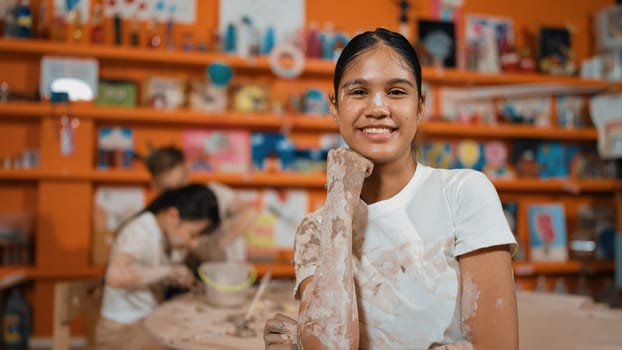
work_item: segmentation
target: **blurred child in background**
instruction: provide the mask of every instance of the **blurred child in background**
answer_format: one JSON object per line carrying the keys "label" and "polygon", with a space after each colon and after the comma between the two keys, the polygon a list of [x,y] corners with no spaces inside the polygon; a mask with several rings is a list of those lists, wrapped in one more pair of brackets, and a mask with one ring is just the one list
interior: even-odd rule
{"label": "blurred child in background", "polygon": [[182,262],[187,251],[197,246],[200,235],[211,232],[220,224],[217,199],[213,192],[204,185],[190,184],[174,189],[166,190],[157,196],[145,209],[123,225],[113,245],[106,274],[101,315],[95,334],[97,350],[138,349],[159,349],[157,343],[149,338],[143,329],[142,320],[158,305],[158,296],[152,288],[163,283],[186,287],[190,287],[195,281],[193,274]]}
{"label": "blurred child in background", "polygon": [[[241,200],[234,190],[218,182],[209,182],[206,186],[213,191],[217,199],[221,224],[213,236],[201,238],[196,249],[193,249],[187,260],[188,265],[195,268],[203,261],[238,260],[245,260],[246,258],[243,234],[254,225],[258,214],[255,207]],[[145,163],[151,175],[153,188],[157,191],[161,191],[182,186],[190,182],[189,170],[183,152],[174,145],[153,149],[145,158]]]}

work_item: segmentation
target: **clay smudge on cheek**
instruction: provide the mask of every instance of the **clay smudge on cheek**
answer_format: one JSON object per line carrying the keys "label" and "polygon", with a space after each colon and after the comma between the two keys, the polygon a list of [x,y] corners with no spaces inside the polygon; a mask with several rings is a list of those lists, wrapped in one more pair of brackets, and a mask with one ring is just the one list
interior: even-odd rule
{"label": "clay smudge on cheek", "polygon": [[470,274],[466,272],[463,279],[462,293],[461,306],[461,317],[463,328],[463,333],[466,339],[470,338],[471,331],[470,327],[465,322],[475,316],[478,308],[478,300],[480,295],[480,291],[476,284],[474,283]]}

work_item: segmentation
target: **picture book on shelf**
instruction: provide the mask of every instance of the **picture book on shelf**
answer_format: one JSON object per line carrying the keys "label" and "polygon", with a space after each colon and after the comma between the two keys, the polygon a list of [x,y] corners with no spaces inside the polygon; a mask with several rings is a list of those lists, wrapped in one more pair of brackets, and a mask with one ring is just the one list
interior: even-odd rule
{"label": "picture book on shelf", "polygon": [[567,260],[567,236],[565,220],[565,213],[563,204],[559,203],[544,203],[542,204],[531,204],[528,208],[528,217],[531,257],[531,261],[563,261]]}
{"label": "picture book on shelf", "polygon": [[512,258],[517,261],[521,261],[525,259],[525,253],[524,255],[525,248],[523,242],[520,238],[518,234],[517,225],[518,221],[517,217],[518,211],[518,203],[514,202],[503,202],[502,205],[504,214],[508,222],[509,227],[514,235],[518,245],[517,251],[514,254]]}
{"label": "picture book on shelf", "polygon": [[295,235],[298,226],[307,212],[308,202],[308,195],[306,191],[298,190],[271,190],[265,190],[263,201],[263,210],[273,215],[275,219],[275,244],[279,247],[293,247]]}
{"label": "picture book on shelf", "polygon": [[133,164],[134,152],[134,142],[133,131],[131,128],[121,127],[103,127],[99,129],[98,142],[98,161],[97,165],[99,169],[118,168],[131,168]]}
{"label": "picture book on shelf", "polygon": [[230,173],[246,173],[250,168],[250,136],[249,132],[241,130],[186,130],[183,135],[183,149],[189,164],[191,171],[200,171]]}

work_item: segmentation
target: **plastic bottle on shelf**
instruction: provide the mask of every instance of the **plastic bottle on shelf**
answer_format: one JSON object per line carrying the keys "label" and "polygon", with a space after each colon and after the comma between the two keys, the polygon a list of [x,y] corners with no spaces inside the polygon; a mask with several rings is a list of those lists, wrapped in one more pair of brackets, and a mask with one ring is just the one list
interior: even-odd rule
{"label": "plastic bottle on shelf", "polygon": [[93,21],[90,38],[91,43],[96,44],[100,44],[104,43],[104,35],[102,7],[102,3],[95,3],[93,11]]}
{"label": "plastic bottle on shelf", "polygon": [[20,38],[32,38],[32,13],[30,7],[30,0],[21,0],[16,10],[17,28],[16,36]]}
{"label": "plastic bottle on shelf", "polygon": [[53,14],[53,18],[50,31],[50,35],[52,40],[61,42],[65,41],[66,37],[67,27],[65,17],[65,11],[64,7],[62,3],[55,3],[54,13]]}
{"label": "plastic bottle on shelf", "polygon": [[50,36],[47,14],[47,1],[41,1],[36,32],[36,38],[47,40]]}
{"label": "plastic bottle on shelf", "polygon": [[74,42],[81,42],[83,35],[83,22],[81,12],[79,8],[75,7],[72,11],[72,21],[73,27],[72,38]]}
{"label": "plastic bottle on shelf", "polygon": [[149,34],[148,39],[147,46],[151,48],[159,48],[161,44],[161,38],[159,32],[159,24],[158,19],[154,17],[149,24]]}
{"label": "plastic bottle on shelf", "polygon": [[7,300],[2,315],[2,349],[11,350],[24,350],[28,349],[28,346],[30,334],[30,307],[17,288],[14,288]]}

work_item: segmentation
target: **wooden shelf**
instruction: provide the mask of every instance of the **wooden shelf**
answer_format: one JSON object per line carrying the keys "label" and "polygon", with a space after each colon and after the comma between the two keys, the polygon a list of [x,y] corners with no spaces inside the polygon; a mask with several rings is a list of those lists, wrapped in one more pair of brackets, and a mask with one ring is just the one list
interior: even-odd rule
{"label": "wooden shelf", "polygon": [[[213,113],[188,110],[158,110],[151,108],[139,107],[133,108],[111,107],[97,107],[90,104],[79,103],[72,106],[71,111],[73,116],[86,119],[93,119],[99,122],[158,123],[201,125],[228,128],[243,128],[279,130],[288,126],[297,131],[328,131],[337,132],[337,126],[332,118],[324,116],[308,116],[300,114],[279,116],[267,113],[257,114],[251,114],[235,112]],[[466,125],[456,123],[431,120],[422,123],[419,128],[422,134],[432,136],[459,137],[512,138],[551,139],[558,140],[597,141],[597,131],[593,128],[585,128],[569,129],[558,127],[541,127],[518,125],[497,125],[493,126],[473,124]],[[53,111],[50,103],[24,102],[13,102],[0,105],[0,116],[8,118],[25,117],[48,117],[54,115],[59,116],[67,111],[65,107],[59,106]]]}
{"label": "wooden shelf", "polygon": [[[325,175],[322,173],[301,174],[297,173],[269,173],[252,172],[247,174],[203,173],[195,173],[191,174],[191,181],[206,183],[211,181],[215,181],[237,187],[256,186],[279,187],[286,187],[323,188],[325,184]],[[143,170],[94,170],[89,172],[61,173],[56,173],[44,171],[36,169],[0,169],[0,180],[11,181],[69,180],[81,180],[92,181],[102,183],[128,183],[147,184],[149,181],[149,176],[147,172]]]}
{"label": "wooden shelf", "polygon": [[615,269],[615,265],[613,261],[591,261],[581,262],[583,261],[569,260],[571,261],[559,262],[513,262],[514,271],[516,276],[529,276],[539,274],[574,274],[582,272],[589,274],[612,273]]}
{"label": "wooden shelf", "polygon": [[[325,177],[324,173],[310,174],[286,173],[266,173],[253,172],[246,174],[206,173],[191,173],[191,180],[194,182],[205,183],[213,181],[236,187],[258,186],[277,187],[301,187],[308,188],[310,187],[323,188],[325,183]],[[139,171],[131,170],[127,171],[117,170],[106,171],[102,169],[91,173],[90,177],[93,181],[109,183],[146,183],[150,180],[147,171]]]}
{"label": "wooden shelf", "polygon": [[23,102],[0,103],[0,115],[4,118],[22,118],[26,117],[39,118],[53,115],[52,114],[52,111],[49,103],[29,102]]}
{"label": "wooden shelf", "polygon": [[49,270],[44,268],[39,268],[32,266],[7,266],[5,267],[0,267],[0,278],[4,278],[13,275],[24,275],[26,280],[59,279],[97,278],[103,276],[104,267],[90,267],[92,268],[78,270],[66,269]]}
{"label": "wooden shelf", "polygon": [[610,193],[618,189],[622,188],[622,181],[614,179],[550,179],[528,178],[520,178],[516,179],[494,179],[492,181],[498,191],[522,191],[545,192],[564,192],[576,194],[588,192],[593,193],[597,192]]}
{"label": "wooden shelf", "polygon": [[[0,52],[6,52],[15,54],[48,55],[60,55],[80,57],[93,57],[101,60],[144,63],[149,64],[162,64],[193,65],[204,66],[217,61],[225,62],[235,68],[242,69],[248,69],[269,70],[269,65],[267,57],[260,57],[249,59],[222,53],[210,53],[175,51],[168,51],[161,49],[134,48],[125,46],[96,45],[59,43],[41,40],[5,38],[0,40]],[[434,83],[439,83],[447,85],[499,85],[545,83],[594,88],[603,90],[619,84],[615,84],[600,80],[591,80],[574,77],[561,77],[531,73],[485,73],[445,68],[422,67],[424,80]],[[327,75],[333,75],[335,62],[330,60],[306,59],[304,73]]]}
{"label": "wooden shelf", "polygon": [[568,86],[585,87],[600,89],[607,89],[620,84],[594,79],[584,79],[577,77],[568,77],[548,75],[533,73],[518,72],[496,73],[487,73],[446,68],[422,67],[422,72],[425,82],[460,85],[503,85],[526,84],[556,84]]}
{"label": "wooden shelf", "polygon": [[[8,266],[4,267],[0,267],[0,282],[8,281],[13,278],[22,277],[26,280],[65,279],[99,278],[103,278],[105,267],[93,267],[83,270],[73,270],[69,269],[59,270],[47,270],[43,268],[38,268],[31,266]],[[292,278],[295,276],[293,264],[279,264],[257,263],[255,264],[259,276],[263,276],[271,268],[273,278]]]}
{"label": "wooden shelf", "polygon": [[[161,110],[143,107],[128,108],[124,107],[98,107],[88,103],[74,103],[71,107],[71,115],[83,119],[91,119],[101,122],[112,122],[172,124],[202,125],[212,127],[257,129],[266,129],[277,130],[283,128],[289,124],[295,130],[337,131],[335,122],[327,116],[308,116],[300,114],[279,116],[268,113],[249,114],[231,111],[222,113],[215,113],[196,111],[184,109],[178,110]],[[0,104],[0,118],[13,118],[28,117],[37,118],[54,116],[58,117],[67,112],[66,104],[54,107],[48,102],[11,102],[4,104]]]}
{"label": "wooden shelf", "polygon": [[[622,181],[614,179],[554,179],[520,178],[518,179],[493,179],[492,181],[498,191],[512,191],[565,193],[609,193],[622,188]],[[311,173],[307,174],[291,173],[252,172],[247,174],[205,173],[191,173],[191,179],[195,182],[205,182],[215,181],[237,187],[255,186],[286,187],[323,188],[326,182],[325,173]],[[0,180],[11,181],[69,180],[83,180],[104,183],[127,183],[148,184],[150,175],[144,170],[135,169],[123,170],[93,170],[89,172],[63,173],[56,173],[35,169],[0,169]]]}
{"label": "wooden shelf", "polygon": [[504,124],[496,125],[462,124],[450,122],[434,121],[425,121],[420,125],[419,129],[423,134],[433,136],[458,137],[510,138],[548,139],[559,140],[596,141],[598,136],[596,128],[582,128],[570,129],[558,127],[541,127],[522,125],[512,125]]}
{"label": "wooden shelf", "polygon": [[[615,269],[615,265],[613,261],[596,261],[584,262],[573,260],[562,262],[513,262],[513,268],[516,277],[524,277],[542,274],[573,274],[582,273],[591,274],[612,273]],[[89,278],[97,278],[102,277],[105,269],[102,267],[94,267],[84,270],[75,271],[69,270],[47,270],[30,266],[21,267],[17,266],[0,268],[0,279],[8,276],[14,274],[22,273],[28,279],[42,280],[43,279],[66,279]],[[261,276],[271,269],[273,278],[295,278],[295,270],[293,264],[272,263],[255,263],[259,276]]]}

